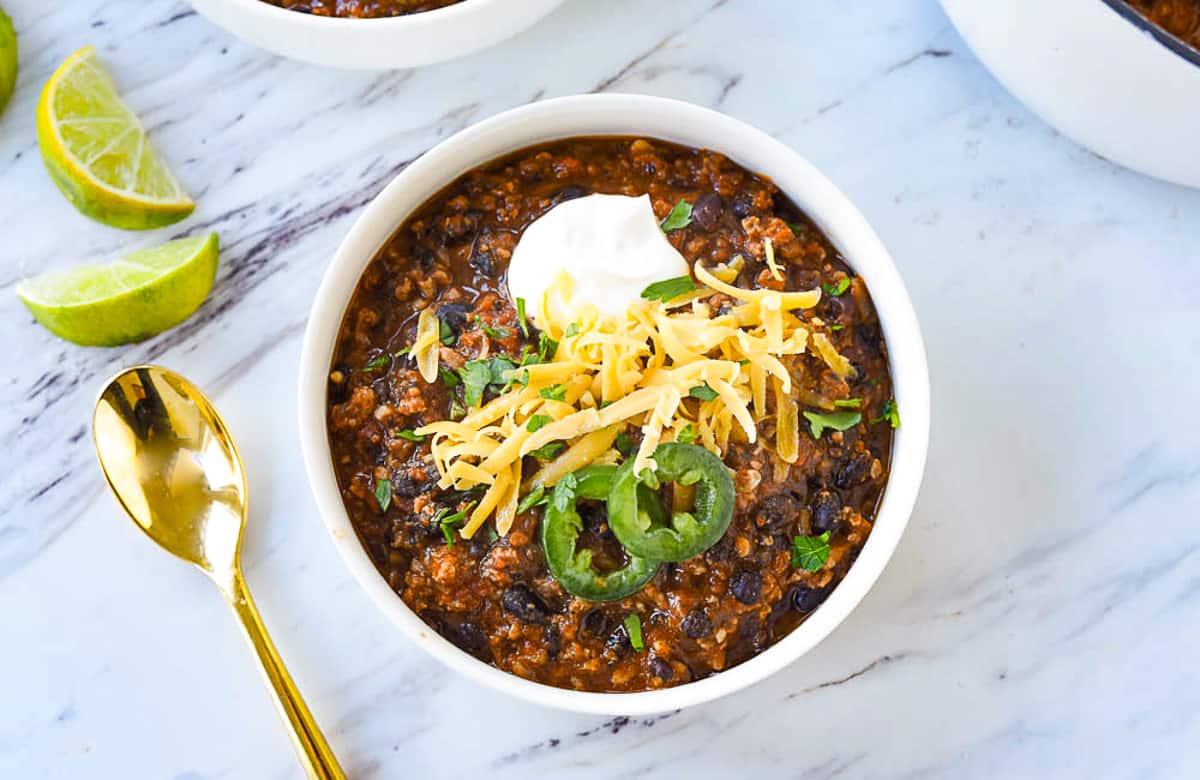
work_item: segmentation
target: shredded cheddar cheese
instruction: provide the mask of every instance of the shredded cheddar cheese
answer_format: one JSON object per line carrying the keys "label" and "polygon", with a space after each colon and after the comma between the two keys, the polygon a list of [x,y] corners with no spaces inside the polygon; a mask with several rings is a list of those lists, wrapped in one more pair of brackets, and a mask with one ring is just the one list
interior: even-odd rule
{"label": "shredded cheddar cheese", "polygon": [[[798,411],[785,358],[806,353],[811,346],[838,377],[852,376],[854,367],[836,351],[827,336],[793,311],[816,306],[821,290],[790,292],[733,287],[743,260],[738,257],[710,272],[697,263],[693,271],[702,288],[667,302],[643,300],[630,304],[622,317],[604,316],[593,305],[577,300],[571,275],[561,271],[532,310],[536,326],[558,346],[544,361],[512,369],[510,386],[497,397],[456,421],[439,421],[417,429],[416,434],[429,437],[441,488],[485,489],[460,532],[468,539],[493,515],[498,533],[508,532],[522,494],[552,486],[564,476],[592,463],[611,463],[620,458],[614,447],[621,432],[640,429],[642,439],[634,456],[636,470],[656,469],[652,456],[661,442],[675,440],[687,427],[690,439],[722,456],[734,436],[751,444],[759,438],[759,422],[773,417],[774,447],[784,461],[795,462],[798,450]],[[427,368],[436,376],[437,334],[436,317],[431,327],[421,320],[413,353],[423,377]],[[523,457],[543,454],[554,441],[564,444],[532,474],[522,474]],[[714,314],[709,300],[717,292],[735,303]],[[532,431],[529,422],[539,416]]]}

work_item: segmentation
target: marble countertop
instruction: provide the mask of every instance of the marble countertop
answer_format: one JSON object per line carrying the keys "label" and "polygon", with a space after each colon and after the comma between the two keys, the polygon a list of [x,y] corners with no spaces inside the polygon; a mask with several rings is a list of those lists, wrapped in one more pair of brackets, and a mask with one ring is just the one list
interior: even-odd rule
{"label": "marble countertop", "polygon": [[[571,0],[536,28],[476,57],[414,71],[360,74],[310,68],[248,48],[174,0],[2,0],[17,22],[24,58],[16,97],[0,124],[0,319],[6,339],[0,421],[0,776],[26,778],[299,778],[298,767],[223,601],[201,575],[156,550],[120,514],[95,465],[86,421],[101,380],[124,365],[151,360],[180,369],[210,391],[240,442],[252,483],[252,515],[245,547],[246,574],[279,647],[352,777],[927,777],[1185,777],[1200,773],[1200,323],[1200,194],[1123,171],[1057,135],[1005,92],[974,59],[933,0]],[[591,91],[647,92],[710,105],[763,128],[809,157],[857,202],[894,253],[924,325],[933,384],[932,446],[925,484],[908,532],[886,572],[856,612],[818,648],[765,683],[715,703],[646,720],[576,716],[516,702],[455,676],[413,646],[375,610],[336,557],[305,486],[295,432],[295,373],[306,314],[325,264],[360,209],[401,167],[442,138],[495,112],[544,97]],[[150,236],[107,229],[76,214],[45,176],[34,140],[34,106],[42,82],[73,49],[94,43],[200,207],[185,224]],[[112,350],[74,348],[35,326],[11,292],[20,276],[119,253],[199,228],[219,230],[225,249],[213,296],[188,324],[143,344]]]}

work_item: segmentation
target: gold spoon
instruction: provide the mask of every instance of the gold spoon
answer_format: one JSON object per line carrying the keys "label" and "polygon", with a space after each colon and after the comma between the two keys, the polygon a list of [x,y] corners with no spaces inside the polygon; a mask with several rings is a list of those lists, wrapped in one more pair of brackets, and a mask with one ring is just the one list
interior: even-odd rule
{"label": "gold spoon", "polygon": [[345,780],[345,775],[270,639],[243,579],[239,557],[242,531],[246,517],[246,486],[242,463],[233,439],[215,410],[200,391],[180,375],[158,366],[139,366],[125,370],[110,381],[97,402],[93,420],[94,441],[105,477],[126,512],[152,540],[169,552],[197,566],[217,585],[234,611],[257,656],[279,712],[289,727],[292,741],[310,778]]}

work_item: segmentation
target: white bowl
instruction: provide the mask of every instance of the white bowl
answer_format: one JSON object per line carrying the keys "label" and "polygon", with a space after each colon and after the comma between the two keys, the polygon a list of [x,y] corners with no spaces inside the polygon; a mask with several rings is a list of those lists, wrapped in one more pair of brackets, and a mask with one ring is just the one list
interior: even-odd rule
{"label": "white bowl", "polygon": [[1196,141],[1200,136],[1200,116],[1196,96],[1200,94],[1200,54],[1151,24],[1119,0],[942,0],[943,8],[977,56],[1013,94],[1060,132],[1113,162],[1162,179],[1200,188],[1200,154],[1196,154]]}
{"label": "white bowl", "polygon": [[[883,570],[907,524],[923,474],[929,431],[929,388],[925,353],[915,313],[892,259],[865,219],[833,184],[795,152],[760,131],[724,115],[683,102],[633,95],[590,95],[549,100],[506,112],[462,131],[431,149],[397,176],[363,212],[340,247],[324,277],[311,312],[302,351],[299,382],[299,424],[306,469],[318,508],[345,563],[379,608],[414,641],[449,666],[493,688],[533,702],[579,712],[636,715],[666,711],[710,700],[755,683],[801,656],[832,631],[862,599]],[[441,637],[410,610],[379,573],[356,536],[342,502],[332,465],[326,426],[326,387],[335,340],[346,306],[365,266],[411,212],[465,171],[511,152],[540,142],[580,135],[627,135],[649,137],[720,151],[750,170],[767,175],[814,220],[866,282],[875,302],[888,346],[895,394],[904,421],[895,435],[892,470],[874,528],[857,561],[825,602],[787,637],[754,658],[708,678],[667,689],[633,693],[596,693],[565,690],[525,680],[479,661]]]}
{"label": "white bowl", "polygon": [[196,10],[223,28],[249,43],[284,56],[330,67],[373,69],[414,67],[457,58],[487,48],[527,28],[559,6],[565,0],[468,0],[445,8],[398,17],[367,19],[320,17],[285,9],[257,0],[191,0]]}

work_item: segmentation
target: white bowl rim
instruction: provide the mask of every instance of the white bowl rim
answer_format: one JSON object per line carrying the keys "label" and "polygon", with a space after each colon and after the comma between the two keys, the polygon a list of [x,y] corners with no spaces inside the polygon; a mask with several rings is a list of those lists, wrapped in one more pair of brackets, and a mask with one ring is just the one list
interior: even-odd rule
{"label": "white bowl rim", "polygon": [[335,27],[354,27],[361,31],[361,25],[370,24],[372,31],[387,31],[402,27],[410,30],[421,27],[453,22],[462,17],[467,17],[480,11],[482,7],[495,5],[506,0],[465,0],[445,7],[396,16],[370,18],[330,17],[315,15],[284,8],[262,0],[231,0],[237,4],[243,6],[246,13],[255,14],[274,23],[315,26],[327,31]]}
{"label": "white bowl rim", "polygon": [[[918,321],[893,260],[863,216],[829,180],[796,152],[763,132],[716,111],[680,101],[640,95],[608,94],[564,97],[529,104],[486,119],[442,141],[401,171],[361,213],[330,263],[316,296],[302,346],[298,394],[299,427],[306,472],[318,509],[345,564],[378,607],[431,655],[477,682],[526,701],[580,713],[638,715],[667,712],[718,698],[763,680],[817,645],[854,609],[879,577],[907,525],[922,479],[928,447],[930,412],[928,369]],[[741,163],[751,150],[774,159],[775,165],[750,167],[771,178],[822,229],[871,290],[889,350],[895,396],[903,418],[893,443],[891,471],[873,530],[853,566],[821,606],[787,636],[753,658],[707,678],[660,690],[628,693],[600,693],[561,689],[527,680],[477,660],[430,629],[390,587],[374,565],[350,523],[331,464],[325,409],[327,378],[336,335],[350,297],[365,266],[411,211],[463,172],[496,157],[552,139],[594,135],[642,135],[672,140],[688,133],[715,137],[711,142],[690,144],[714,149]],[[528,140],[495,154],[480,152],[489,137],[519,133]],[[598,128],[545,133],[542,125],[555,116],[567,123],[585,122]],[[680,133],[640,131],[632,125],[656,114]],[[610,120],[630,126],[625,130],[602,131],[612,117],[623,113],[637,121]],[[435,182],[411,195],[405,188],[428,177]],[[393,202],[416,199],[411,208],[398,209]],[[803,182],[803,194],[789,184]]]}
{"label": "white bowl rim", "polygon": [[1147,34],[1158,43],[1194,66],[1200,67],[1200,51],[1186,43],[1182,40],[1140,14],[1124,0],[1099,0],[1112,11],[1127,21],[1142,32]]}

